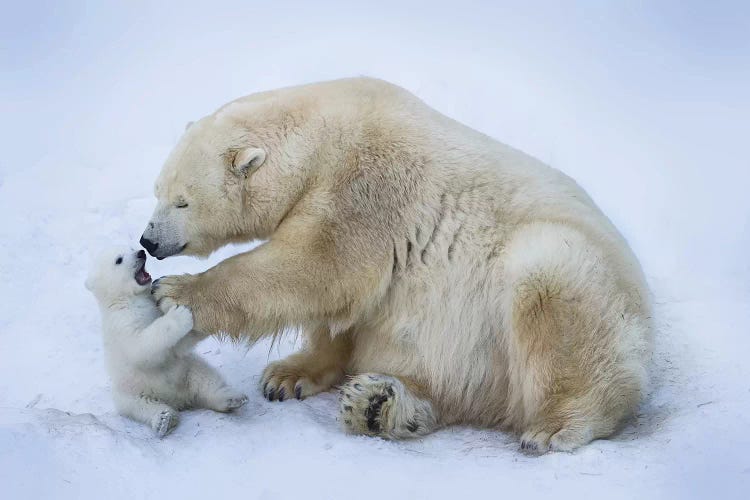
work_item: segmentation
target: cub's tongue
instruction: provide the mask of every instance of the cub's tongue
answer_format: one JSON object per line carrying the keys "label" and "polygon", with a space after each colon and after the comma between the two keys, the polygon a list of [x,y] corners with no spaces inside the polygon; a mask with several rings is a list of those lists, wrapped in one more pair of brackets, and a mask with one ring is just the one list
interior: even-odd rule
{"label": "cub's tongue", "polygon": [[151,277],[146,271],[144,266],[136,273],[135,278],[138,284],[141,285],[145,285],[151,281]]}

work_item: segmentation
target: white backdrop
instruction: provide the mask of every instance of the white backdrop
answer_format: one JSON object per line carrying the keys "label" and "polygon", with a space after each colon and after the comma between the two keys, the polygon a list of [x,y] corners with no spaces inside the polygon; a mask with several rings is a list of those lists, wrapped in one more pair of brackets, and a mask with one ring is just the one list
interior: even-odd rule
{"label": "white backdrop", "polygon": [[[750,104],[750,8],[743,2],[373,2],[160,2],[128,2],[34,2],[3,5],[0,27],[0,215],[0,481],[22,496],[40,492],[73,497],[111,488],[116,492],[223,491],[270,498],[304,492],[314,497],[375,497],[407,490],[435,497],[481,488],[494,497],[506,491],[573,491],[579,487],[678,495],[723,489],[729,494],[750,477],[750,462],[739,451],[746,447],[750,389],[746,364],[750,319],[750,214],[748,145]],[[251,406],[235,419],[202,412],[190,413],[176,435],[162,443],[113,414],[101,357],[96,306],[82,286],[89,253],[108,241],[136,241],[152,210],[152,180],[186,124],[240,95],[276,87],[353,75],[377,76],[404,86],[447,115],[536,156],[576,178],[621,229],[641,259],[659,303],[661,325],[655,370],[657,385],[639,420],[613,442],[598,442],[576,454],[528,459],[516,453],[514,438],[500,433],[455,428],[418,442],[394,443],[342,436],[336,424],[333,399],[327,395],[302,403],[265,403],[254,386],[265,363],[293,349],[293,338],[270,350],[266,342],[249,350],[208,340],[203,353],[252,396]],[[225,249],[206,262],[181,257],[150,265],[154,275],[201,270],[237,250]],[[163,476],[150,467],[173,459]]]}

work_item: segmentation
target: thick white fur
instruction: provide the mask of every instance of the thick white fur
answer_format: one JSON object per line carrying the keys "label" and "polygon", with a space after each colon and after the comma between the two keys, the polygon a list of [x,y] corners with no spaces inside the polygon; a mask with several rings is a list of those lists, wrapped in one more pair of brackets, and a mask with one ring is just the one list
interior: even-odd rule
{"label": "thick white fur", "polygon": [[175,306],[163,316],[150,295],[150,283],[140,286],[133,277],[143,261],[134,250],[127,248],[114,248],[103,251],[97,258],[85,284],[97,298],[101,310],[104,347],[113,388],[113,398],[118,411],[124,415],[149,425],[161,437],[172,431],[178,422],[178,411],[185,408],[202,407],[224,412],[240,407],[248,400],[245,396],[229,388],[214,369],[192,353],[193,348],[203,337],[192,331],[193,321],[191,311],[183,306]]}
{"label": "thick white fur", "polygon": [[302,327],[308,344],[301,352],[267,367],[261,384],[269,400],[305,397],[343,382],[341,418],[349,431],[393,437],[419,435],[441,425],[463,423],[512,429],[521,436],[523,450],[568,450],[613,433],[635,409],[645,390],[652,328],[650,298],[640,267],[626,242],[586,193],[569,177],[516,150],[436,112],[407,91],[377,79],[357,78],[271,91],[236,100],[192,125],[169,157],[156,183],[158,206],[144,236],[157,247],[153,254],[163,258],[178,253],[204,255],[229,242],[268,239],[266,243],[198,275],[170,276],[160,281],[154,294],[164,307],[179,304],[191,307],[199,331],[254,339],[290,327]]}

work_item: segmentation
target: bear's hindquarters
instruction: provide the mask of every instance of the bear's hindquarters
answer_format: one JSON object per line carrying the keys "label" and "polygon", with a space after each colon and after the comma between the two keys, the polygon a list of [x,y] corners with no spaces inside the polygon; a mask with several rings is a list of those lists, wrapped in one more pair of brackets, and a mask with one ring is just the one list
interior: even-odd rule
{"label": "bear's hindquarters", "polygon": [[530,451],[543,452],[549,449],[565,451],[572,450],[597,438],[610,436],[625,419],[634,412],[644,391],[648,350],[649,320],[644,311],[646,288],[617,275],[613,262],[618,256],[608,256],[580,232],[563,224],[539,223],[525,226],[514,237],[508,246],[504,266],[503,315],[509,374],[508,422],[522,434],[521,447]]}

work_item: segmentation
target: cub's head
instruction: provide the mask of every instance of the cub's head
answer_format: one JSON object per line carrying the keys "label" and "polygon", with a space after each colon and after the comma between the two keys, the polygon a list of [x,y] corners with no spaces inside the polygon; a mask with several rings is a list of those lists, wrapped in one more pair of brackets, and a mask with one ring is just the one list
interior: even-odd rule
{"label": "cub's head", "polygon": [[151,276],[145,271],[146,255],[143,250],[137,251],[128,247],[114,247],[103,251],[95,257],[94,261],[85,284],[87,288],[100,300],[110,300],[150,291]]}
{"label": "cub's head", "polygon": [[197,122],[189,124],[180,140],[168,157],[155,184],[157,205],[139,243],[154,257],[161,259],[178,254],[204,256],[229,243],[244,242],[267,237],[273,232],[300,195],[304,185],[310,149],[317,143],[311,137],[306,119],[299,112],[268,102],[252,98],[247,101],[236,101]]}

